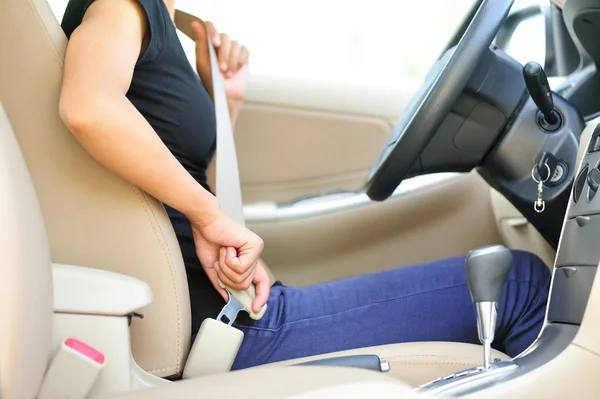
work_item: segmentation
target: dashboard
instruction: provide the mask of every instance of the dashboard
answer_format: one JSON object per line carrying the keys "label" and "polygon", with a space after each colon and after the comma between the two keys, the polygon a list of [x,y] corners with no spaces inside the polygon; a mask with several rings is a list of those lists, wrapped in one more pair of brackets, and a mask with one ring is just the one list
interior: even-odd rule
{"label": "dashboard", "polygon": [[590,138],[582,137],[579,166],[569,203],[557,254],[552,291],[548,312],[548,321],[561,323],[580,324],[586,307],[600,258],[600,195],[596,195],[600,184],[600,123],[593,128]]}

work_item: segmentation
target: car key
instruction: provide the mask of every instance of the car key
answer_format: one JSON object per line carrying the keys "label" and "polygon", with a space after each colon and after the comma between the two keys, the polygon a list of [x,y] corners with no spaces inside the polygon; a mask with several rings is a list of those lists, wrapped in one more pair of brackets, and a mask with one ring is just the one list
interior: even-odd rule
{"label": "car key", "polygon": [[229,299],[227,303],[223,308],[217,317],[216,320],[224,323],[231,326],[236,319],[240,311],[245,310],[244,306],[236,297],[232,295],[228,288],[223,288],[227,291]]}
{"label": "car key", "polygon": [[[539,168],[537,162],[532,169],[531,176],[534,181],[537,185],[537,198],[534,202],[534,210],[538,213],[544,212],[545,208],[545,202],[543,199],[543,184],[550,179],[552,172],[550,168],[547,163],[542,164],[546,167],[545,179],[542,177],[542,173],[539,172]],[[539,180],[536,176],[536,170],[538,172]]]}

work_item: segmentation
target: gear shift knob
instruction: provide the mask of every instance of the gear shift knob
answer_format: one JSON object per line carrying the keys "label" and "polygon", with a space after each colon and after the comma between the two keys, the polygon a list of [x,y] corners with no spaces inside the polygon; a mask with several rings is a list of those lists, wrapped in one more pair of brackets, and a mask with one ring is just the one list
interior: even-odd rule
{"label": "gear shift knob", "polygon": [[502,296],[503,287],[512,265],[512,253],[502,245],[495,245],[471,251],[467,256],[465,262],[465,269],[467,284],[472,300],[476,305],[477,315],[477,323],[479,338],[484,347],[484,367],[488,369],[491,364],[491,345],[494,339],[497,315],[497,308]]}
{"label": "gear shift knob", "polygon": [[499,302],[501,298],[504,284],[508,274],[512,266],[512,253],[501,244],[477,249],[469,252],[465,261],[465,270],[468,287],[473,302]]}

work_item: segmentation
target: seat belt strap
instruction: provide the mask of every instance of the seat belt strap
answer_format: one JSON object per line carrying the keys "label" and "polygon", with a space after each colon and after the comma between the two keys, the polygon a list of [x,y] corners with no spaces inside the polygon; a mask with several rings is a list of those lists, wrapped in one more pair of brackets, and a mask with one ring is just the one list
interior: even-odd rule
{"label": "seat belt strap", "polygon": [[[216,117],[216,173],[215,184],[216,196],[224,212],[241,224],[245,225],[236,151],[228,106],[223,82],[218,64],[218,59],[209,34],[207,30],[206,34],[211,66],[211,72],[214,105]],[[256,295],[254,283],[245,291],[236,290],[219,283],[224,287],[243,305],[253,319],[258,320],[263,316],[266,310],[266,303],[259,313],[252,312],[252,302]],[[193,21],[199,21],[203,23],[199,18],[176,9],[175,18],[175,24],[180,31],[191,39],[195,41],[195,37],[191,26]]]}

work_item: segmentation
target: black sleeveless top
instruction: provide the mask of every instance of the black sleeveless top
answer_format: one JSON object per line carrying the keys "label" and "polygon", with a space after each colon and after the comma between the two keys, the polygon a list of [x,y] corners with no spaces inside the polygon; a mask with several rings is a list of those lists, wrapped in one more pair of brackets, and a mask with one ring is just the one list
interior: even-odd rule
{"label": "black sleeveless top", "polygon": [[[148,44],[135,66],[131,85],[126,96],[150,124],[168,148],[189,173],[208,190],[206,175],[206,170],[214,153],[216,142],[216,124],[213,104],[201,81],[189,62],[180,42],[174,25],[163,0],[137,0],[144,10],[148,24]],[[197,331],[202,321],[208,317],[215,318],[225,303],[213,287],[203,270],[196,254],[191,228],[185,216],[176,210],[166,206],[167,212],[172,223],[180,245],[186,267],[191,299],[193,332]],[[68,38],[80,24],[87,9],[94,0],[70,0],[63,18],[62,27]]]}

